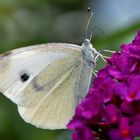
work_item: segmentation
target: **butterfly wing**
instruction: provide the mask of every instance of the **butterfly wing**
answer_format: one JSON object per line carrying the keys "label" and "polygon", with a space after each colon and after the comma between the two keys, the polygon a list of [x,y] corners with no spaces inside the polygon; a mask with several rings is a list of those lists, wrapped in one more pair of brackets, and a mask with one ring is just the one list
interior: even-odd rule
{"label": "butterfly wing", "polygon": [[[71,118],[74,112],[75,107],[77,103],[76,90],[76,83],[78,72],[76,68],[76,67],[73,66],[65,71],[63,71],[63,73],[54,80],[52,80],[47,84],[44,85],[44,91],[38,99],[36,105],[32,106],[24,107],[18,106],[18,109],[21,116],[25,121],[30,123],[38,127],[44,128],[55,129],[65,128],[66,125]],[[31,88],[32,86],[33,85],[29,86],[29,89],[26,89],[25,92]],[[44,81],[41,82],[40,80],[40,84],[43,82],[44,84]],[[40,74],[43,74],[44,76],[44,72]],[[48,75],[48,71],[47,69],[47,73]],[[49,74],[52,75],[53,73]],[[38,93],[40,92],[39,90]]]}
{"label": "butterfly wing", "polygon": [[[35,46],[33,46],[27,48],[17,49],[0,55],[0,92],[1,92],[7,97],[17,104],[21,105],[26,106],[26,103],[31,102],[27,100],[31,100],[33,98],[28,98],[29,96],[26,97],[22,92],[26,87],[35,77],[37,75],[48,65],[57,60],[63,59],[64,58],[68,58],[73,55],[76,56],[81,57],[78,55],[81,55],[80,50],[80,46],[68,44],[63,44],[59,43],[55,44],[56,43],[52,43],[48,44],[44,44]],[[29,79],[23,83],[22,76],[26,74],[27,75],[28,74],[29,75]]]}
{"label": "butterfly wing", "polygon": [[[49,68],[45,68],[36,78],[36,85],[44,85],[42,89],[38,90],[34,88],[36,95],[38,92],[40,96],[41,97],[36,100],[34,98],[34,103],[37,105],[24,107],[18,106],[18,110],[21,116],[25,121],[34,125],[40,128],[51,129],[64,129],[72,117],[74,113],[75,109],[77,103],[81,97],[80,95],[83,93],[85,97],[89,86],[89,82],[87,82],[91,77],[89,74],[91,75],[92,72],[88,71],[87,75],[83,75],[85,70],[89,70],[89,67],[86,67],[83,61],[73,61],[70,59],[64,60],[64,64],[62,60],[60,60],[60,62],[53,63]],[[55,75],[55,79],[51,78],[46,84],[46,78],[43,78],[44,75],[48,76],[49,74],[52,78],[55,72],[51,70],[53,69],[57,69],[58,71],[60,67],[62,72],[56,76]],[[29,84],[28,88],[25,89],[25,94],[29,92],[29,91],[33,89],[32,86],[34,82],[34,80],[33,79],[33,83]],[[72,63],[75,62],[77,63]]]}
{"label": "butterfly wing", "polygon": [[[21,116],[25,121],[30,123],[38,127],[52,129],[58,129],[65,128],[67,123],[71,118],[74,112],[77,102],[79,102],[79,99],[86,95],[88,90],[91,79],[92,72],[92,68],[88,67],[84,61],[83,62],[82,50],[80,46],[69,44],[49,44],[45,45],[15,50],[12,52],[0,55],[0,66],[1,70],[0,77],[0,91],[18,105],[18,109]],[[23,79],[21,79],[21,75],[28,74],[29,78],[26,82],[26,77]]]}

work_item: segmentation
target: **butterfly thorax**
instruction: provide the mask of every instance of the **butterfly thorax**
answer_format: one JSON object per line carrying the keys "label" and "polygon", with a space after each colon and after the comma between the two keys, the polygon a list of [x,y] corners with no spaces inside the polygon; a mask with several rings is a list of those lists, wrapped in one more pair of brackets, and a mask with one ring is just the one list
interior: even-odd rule
{"label": "butterfly thorax", "polygon": [[95,65],[96,61],[96,57],[98,54],[98,53],[94,47],[93,49],[93,46],[88,39],[85,39],[85,40],[82,45],[83,49],[83,58],[88,65],[90,67],[96,66]]}

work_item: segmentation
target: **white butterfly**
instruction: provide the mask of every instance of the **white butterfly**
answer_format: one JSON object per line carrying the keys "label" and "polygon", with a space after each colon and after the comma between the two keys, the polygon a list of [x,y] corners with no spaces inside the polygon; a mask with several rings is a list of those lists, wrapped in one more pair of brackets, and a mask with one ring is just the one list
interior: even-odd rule
{"label": "white butterfly", "polygon": [[17,104],[19,113],[25,121],[34,125],[37,127],[47,129],[61,129],[66,128],[67,124],[74,114],[75,108],[78,102],[87,94],[90,84],[93,70],[95,66],[96,61],[99,54],[92,46],[89,40],[87,38],[81,46],[72,44],[58,43],[51,43],[39,45],[36,45],[24,48],[16,49],[12,51],[7,52],[0,55],[0,91],[7,97]]}

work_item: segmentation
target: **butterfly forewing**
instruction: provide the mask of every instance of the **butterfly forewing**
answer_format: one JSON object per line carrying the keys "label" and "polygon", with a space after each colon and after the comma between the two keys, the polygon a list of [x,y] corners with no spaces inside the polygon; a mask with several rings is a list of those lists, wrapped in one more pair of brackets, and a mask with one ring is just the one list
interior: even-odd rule
{"label": "butterfly forewing", "polygon": [[[79,47],[75,45],[63,44],[55,44],[51,43],[51,44],[40,45],[36,46],[32,46],[27,48],[17,49],[10,52],[9,55],[4,55],[3,53],[0,57],[0,90],[3,94],[9,98],[14,102],[21,105],[21,101],[20,99],[22,96],[22,91],[32,80],[37,75],[49,64],[56,60],[58,60],[62,58],[66,58],[72,55],[73,55],[74,52],[79,53],[80,53],[80,48],[77,48]],[[28,80],[24,82],[22,81],[21,77],[23,74],[27,74],[30,76]]]}
{"label": "butterfly forewing", "polygon": [[54,82],[52,86],[50,86],[49,91],[47,87],[44,89],[44,93],[46,90],[46,94],[43,95],[38,101],[36,105],[29,107],[22,107],[18,106],[18,109],[21,116],[25,121],[29,122],[38,127],[44,128],[55,129],[61,129],[66,127],[66,125],[70,119],[71,119],[75,109],[75,107],[77,103],[77,99],[76,95],[77,89],[77,85],[76,85],[78,74],[79,74],[78,69],[76,66],[73,66],[66,71]]}
{"label": "butterfly forewing", "polygon": [[[34,78],[22,91],[21,96],[19,99],[20,100],[20,104],[19,105],[26,107],[28,107],[36,105],[40,102],[40,99],[42,102],[42,99],[46,98],[51,94],[52,94],[55,89],[55,88],[59,87],[59,86],[63,81],[65,77],[66,79],[65,73],[69,72],[70,71],[69,75],[71,75],[71,69],[76,69],[78,73],[79,72],[79,68],[81,61],[78,59],[74,57],[70,58],[69,57],[65,58],[62,59],[58,60],[57,60],[48,65],[36,76]],[[76,94],[76,92],[72,92],[75,94]],[[77,78],[77,75],[76,77],[73,78]]]}

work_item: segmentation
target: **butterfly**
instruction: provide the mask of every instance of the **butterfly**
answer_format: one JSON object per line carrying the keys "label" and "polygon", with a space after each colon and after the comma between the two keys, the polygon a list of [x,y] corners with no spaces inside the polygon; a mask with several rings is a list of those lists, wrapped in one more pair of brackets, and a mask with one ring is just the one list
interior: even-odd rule
{"label": "butterfly", "polygon": [[94,68],[99,54],[92,45],[88,39],[87,38],[81,46],[72,44],[60,43],[51,43],[31,46],[17,49],[4,53],[0,55],[0,91],[13,102],[16,104],[20,115],[25,121],[40,128],[49,129],[64,129],[69,121],[72,117],[74,113],[76,105],[85,97],[89,89],[90,84],[92,76],[92,72]]}

